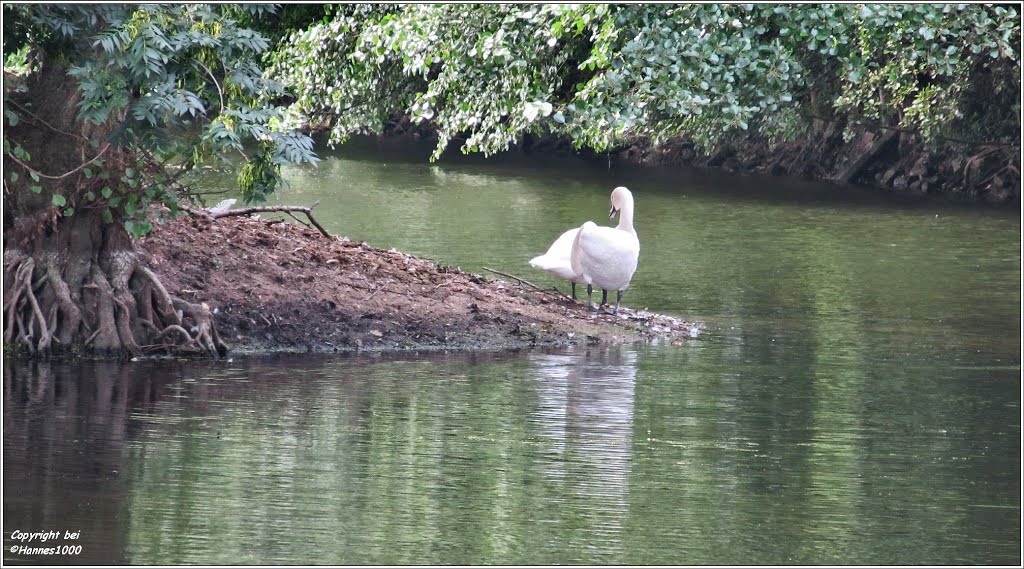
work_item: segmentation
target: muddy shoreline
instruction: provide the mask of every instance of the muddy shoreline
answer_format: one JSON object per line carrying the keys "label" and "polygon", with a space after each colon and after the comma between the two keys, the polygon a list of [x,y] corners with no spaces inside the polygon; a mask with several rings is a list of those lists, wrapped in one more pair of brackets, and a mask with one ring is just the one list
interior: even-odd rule
{"label": "muddy shoreline", "polygon": [[443,351],[485,351],[607,343],[657,342],[682,347],[698,338],[704,324],[622,307],[618,315],[587,310],[583,301],[574,301],[556,290],[542,290],[518,281],[471,273],[393,250],[385,250],[339,236],[325,237],[315,230],[267,218],[230,217],[216,220],[184,216],[156,227],[153,233],[137,243],[140,255],[160,276],[169,293],[194,303],[205,303],[213,313],[221,337],[233,354]]}

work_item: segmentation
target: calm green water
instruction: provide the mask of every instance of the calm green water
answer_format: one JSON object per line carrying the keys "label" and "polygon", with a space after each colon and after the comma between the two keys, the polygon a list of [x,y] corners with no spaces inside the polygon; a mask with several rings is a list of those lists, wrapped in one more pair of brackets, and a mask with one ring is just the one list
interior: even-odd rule
{"label": "calm green water", "polygon": [[[606,223],[608,192],[617,184],[629,185],[636,198],[642,261],[623,303],[707,322],[705,333],[685,346],[619,346],[494,354],[241,358],[226,362],[45,363],[4,365],[4,563],[296,564],[1021,564],[1020,216],[941,202],[885,202],[873,194],[777,179],[598,167],[541,160],[487,164],[456,160],[432,166],[383,149],[350,147],[313,170],[295,171],[285,203],[322,202],[315,211],[328,230],[479,272],[482,265],[520,275],[540,285],[565,285],[526,265],[563,230],[589,219]],[[82,545],[73,557],[10,554],[12,531],[81,531],[79,538],[51,540],[48,545]]]}

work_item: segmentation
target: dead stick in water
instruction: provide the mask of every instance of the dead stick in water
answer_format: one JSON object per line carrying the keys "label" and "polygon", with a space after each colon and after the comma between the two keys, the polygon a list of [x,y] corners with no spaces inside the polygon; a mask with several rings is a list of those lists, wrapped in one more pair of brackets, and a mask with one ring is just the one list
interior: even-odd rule
{"label": "dead stick in water", "polygon": [[556,289],[544,289],[520,277],[504,272],[488,268],[489,267],[482,267],[482,269],[499,275],[514,279],[521,285],[525,285],[538,292],[545,293],[556,292],[566,298],[570,298],[569,296]]}

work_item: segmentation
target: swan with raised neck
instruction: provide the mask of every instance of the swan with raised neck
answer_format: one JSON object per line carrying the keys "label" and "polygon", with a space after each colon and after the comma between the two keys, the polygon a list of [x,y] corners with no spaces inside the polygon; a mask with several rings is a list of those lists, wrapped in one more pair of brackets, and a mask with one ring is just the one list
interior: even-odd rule
{"label": "swan with raised neck", "polygon": [[637,266],[639,254],[639,241],[634,226],[634,200],[631,192],[623,185],[612,190],[609,218],[620,217],[617,227],[601,227],[590,221],[581,226],[574,239],[570,256],[570,262],[574,275],[581,282],[587,284],[588,306],[592,308],[592,292],[594,284],[603,289],[602,304],[607,303],[607,290],[617,291],[616,305],[612,313],[617,313],[624,291],[629,285]]}

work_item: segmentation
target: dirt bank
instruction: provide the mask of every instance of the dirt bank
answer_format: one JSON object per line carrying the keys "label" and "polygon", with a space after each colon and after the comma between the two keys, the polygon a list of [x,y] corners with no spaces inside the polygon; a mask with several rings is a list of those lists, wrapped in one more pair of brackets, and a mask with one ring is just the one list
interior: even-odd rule
{"label": "dirt bank", "polygon": [[511,279],[501,280],[465,272],[393,250],[378,249],[361,242],[337,237],[327,238],[315,230],[267,219],[233,217],[216,220],[185,216],[160,226],[138,244],[143,257],[160,276],[170,293],[190,301],[206,303],[214,313],[220,335],[233,352],[391,350],[496,349],[606,342],[658,341],[682,346],[696,337],[703,325],[623,307],[618,315],[589,312],[584,305],[554,291],[541,292]]}
{"label": "dirt bank", "polygon": [[848,142],[843,139],[841,125],[830,123],[812,129],[805,138],[782,144],[772,144],[765,140],[753,138],[738,143],[724,143],[709,153],[701,153],[690,141],[675,139],[657,147],[645,139],[637,139],[627,148],[614,154],[617,158],[629,163],[659,166],[680,166],[721,169],[730,172],[769,175],[782,175],[841,184],[851,183],[897,194],[949,196],[969,201],[980,201],[999,207],[1020,208],[1021,189],[1019,147],[998,145],[951,145],[941,149],[928,147],[913,134],[894,131],[862,132]]}

